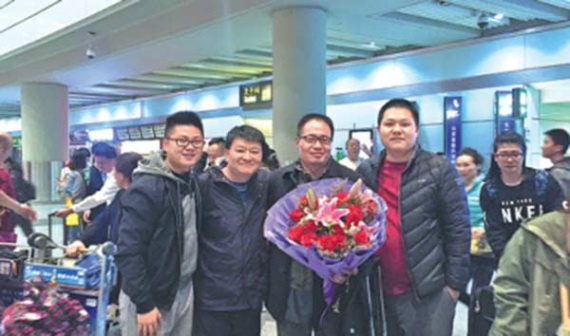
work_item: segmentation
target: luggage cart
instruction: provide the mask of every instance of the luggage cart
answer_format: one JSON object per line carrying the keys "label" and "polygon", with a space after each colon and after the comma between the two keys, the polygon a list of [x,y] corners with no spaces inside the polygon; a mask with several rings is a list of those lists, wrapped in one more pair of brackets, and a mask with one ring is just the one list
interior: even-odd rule
{"label": "luggage cart", "polygon": [[[28,245],[5,243],[0,243],[0,247],[6,247],[14,249],[26,249],[30,251],[28,258],[24,261],[22,274],[18,274],[8,281],[2,281],[3,287],[7,287],[8,292],[16,301],[23,296],[24,282],[38,276],[46,282],[54,284],[60,292],[67,293],[70,297],[79,301],[90,315],[91,329],[90,336],[104,336],[106,332],[107,309],[109,302],[109,296],[112,288],[116,282],[117,276],[117,270],[113,260],[117,248],[110,241],[99,246],[96,251],[91,251],[87,254],[95,254],[99,259],[101,269],[99,281],[97,287],[90,287],[86,278],[86,270],[78,267],[64,265],[63,260],[67,258],[54,258],[47,256],[52,254],[45,252],[55,248],[66,248],[64,246],[57,244],[46,235],[39,233],[34,233],[28,240]],[[4,293],[1,287],[0,293]]]}

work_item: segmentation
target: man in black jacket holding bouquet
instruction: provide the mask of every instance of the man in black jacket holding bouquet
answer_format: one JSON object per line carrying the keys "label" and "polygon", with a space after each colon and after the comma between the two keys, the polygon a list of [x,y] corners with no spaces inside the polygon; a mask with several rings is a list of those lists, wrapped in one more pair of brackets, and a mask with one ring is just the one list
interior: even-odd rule
{"label": "man in black jacket holding bouquet", "polygon": [[[375,287],[366,281],[373,281],[371,275],[373,268],[371,264],[361,266],[357,275],[348,279],[338,276],[335,282],[345,282],[345,286],[341,288],[340,304],[328,310],[323,323],[319,323],[325,307],[322,291],[322,279],[312,271],[291,258],[274,245],[270,244],[268,291],[266,305],[270,313],[277,322],[278,336],[310,336],[314,329],[317,336],[356,335],[374,336],[379,335],[377,296],[365,289]],[[356,173],[333,160],[330,153],[334,129],[332,121],[329,117],[319,114],[307,114],[299,121],[295,141],[299,154],[299,160],[292,164],[274,171],[269,180],[268,209],[297,185],[327,178],[341,178],[355,181],[359,178]]]}

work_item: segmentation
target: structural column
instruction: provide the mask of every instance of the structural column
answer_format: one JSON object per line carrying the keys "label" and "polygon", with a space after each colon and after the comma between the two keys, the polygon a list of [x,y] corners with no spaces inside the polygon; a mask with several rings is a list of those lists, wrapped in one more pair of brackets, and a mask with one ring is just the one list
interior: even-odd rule
{"label": "structural column", "polygon": [[62,162],[67,159],[69,146],[68,95],[67,86],[51,83],[26,83],[21,86],[22,141],[23,161],[29,163],[30,173],[30,180],[36,185],[37,201],[44,202],[56,200],[56,182]]}
{"label": "structural column", "polygon": [[326,113],[326,13],[323,8],[311,7],[288,7],[273,11],[273,131],[274,147],[282,163],[289,163],[297,158],[298,154],[293,141],[296,135],[296,124],[302,116],[309,113]]}

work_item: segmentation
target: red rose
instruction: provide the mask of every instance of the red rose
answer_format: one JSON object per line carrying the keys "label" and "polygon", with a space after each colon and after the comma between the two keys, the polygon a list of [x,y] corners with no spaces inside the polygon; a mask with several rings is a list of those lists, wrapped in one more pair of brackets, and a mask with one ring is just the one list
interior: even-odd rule
{"label": "red rose", "polygon": [[362,219],[362,212],[360,207],[356,205],[350,203],[347,207],[348,211],[349,209],[349,214],[346,215],[345,220],[349,225],[355,225],[359,223]]}
{"label": "red rose", "polygon": [[306,222],[303,227],[306,233],[307,232],[315,232],[317,228],[317,226],[315,222],[311,220],[310,220]]}
{"label": "red rose", "polygon": [[342,227],[339,225],[334,225],[332,228],[332,233],[335,235],[344,235],[344,231]]}
{"label": "red rose", "polygon": [[335,248],[336,250],[341,249],[347,246],[348,244],[348,242],[346,237],[343,232],[342,234],[334,234],[332,240],[333,238],[333,243],[335,246]]}
{"label": "red rose", "polygon": [[288,233],[289,239],[290,239],[296,242],[300,242],[300,240],[303,234],[303,229],[301,226],[297,225],[290,228]]}
{"label": "red rose", "polygon": [[378,212],[378,205],[374,200],[370,200],[366,202],[365,206],[364,211],[367,217],[372,219]]}
{"label": "red rose", "polygon": [[360,231],[358,231],[354,236],[354,240],[357,245],[367,245],[370,241],[370,237],[368,233],[366,231],[362,230]]}
{"label": "red rose", "polygon": [[293,210],[292,210],[289,215],[290,219],[294,221],[296,223],[300,221],[304,216],[304,215],[303,211],[297,208]]}
{"label": "red rose", "polygon": [[308,206],[308,201],[305,195],[302,195],[298,200],[298,208],[304,208]]}
{"label": "red rose", "polygon": [[318,238],[318,244],[323,250],[327,251],[332,252],[335,250],[335,246],[332,235],[330,235],[326,234],[321,236]]}
{"label": "red rose", "polygon": [[338,193],[337,191],[336,198],[338,199],[337,204],[339,204],[339,205],[347,201],[348,195],[348,193],[344,191],[339,191]]}
{"label": "red rose", "polygon": [[301,239],[300,240],[300,244],[304,246],[305,247],[311,247],[315,242],[318,238],[318,236],[313,232],[309,232],[309,233],[302,235]]}

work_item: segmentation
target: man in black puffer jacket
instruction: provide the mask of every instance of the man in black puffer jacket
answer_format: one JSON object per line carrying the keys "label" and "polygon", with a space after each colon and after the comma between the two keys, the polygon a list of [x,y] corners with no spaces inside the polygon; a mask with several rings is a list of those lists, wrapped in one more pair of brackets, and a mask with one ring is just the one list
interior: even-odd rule
{"label": "man in black puffer jacket", "polygon": [[387,223],[387,241],[377,253],[383,272],[382,285],[384,294],[388,336],[451,336],[455,307],[459,292],[464,291],[469,278],[470,228],[469,216],[464,189],[454,169],[445,158],[423,150],[417,143],[419,132],[419,114],[415,105],[405,99],[395,99],[386,103],[381,109],[378,116],[378,131],[386,150],[362,164],[358,169],[368,186],[379,193],[388,204]]}

